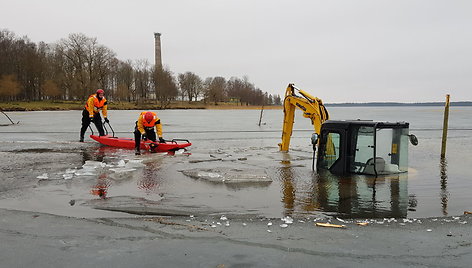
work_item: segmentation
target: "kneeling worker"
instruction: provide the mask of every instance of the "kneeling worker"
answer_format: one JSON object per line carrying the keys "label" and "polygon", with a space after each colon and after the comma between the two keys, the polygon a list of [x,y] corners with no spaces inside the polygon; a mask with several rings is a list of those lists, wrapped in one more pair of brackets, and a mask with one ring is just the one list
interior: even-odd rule
{"label": "kneeling worker", "polygon": [[140,156],[140,148],[141,138],[144,140],[148,139],[154,142],[156,141],[156,133],[154,129],[155,126],[159,140],[162,143],[166,141],[162,137],[162,128],[160,120],[154,112],[146,111],[148,112],[142,112],[139,116],[135,129],[134,133],[135,137],[135,154]]}

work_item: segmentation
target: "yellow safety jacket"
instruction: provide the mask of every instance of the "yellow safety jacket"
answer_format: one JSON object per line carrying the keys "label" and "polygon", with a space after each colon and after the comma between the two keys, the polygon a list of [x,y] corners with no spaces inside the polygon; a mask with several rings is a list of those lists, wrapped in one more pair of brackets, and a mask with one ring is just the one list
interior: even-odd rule
{"label": "yellow safety jacket", "polygon": [[154,112],[150,112],[154,115],[152,122],[148,122],[144,119],[144,115],[148,112],[144,111],[146,112],[142,112],[139,117],[137,123],[137,127],[141,134],[145,134],[145,129],[151,129],[155,126],[158,137],[162,137],[162,126],[160,120]]}
{"label": "yellow safety jacket", "polygon": [[106,118],[107,116],[107,101],[105,97],[104,98],[103,96],[101,100],[99,100],[96,94],[91,94],[93,95],[90,95],[84,107],[89,112],[89,116],[92,117],[96,114],[101,110],[102,110],[103,117]]}

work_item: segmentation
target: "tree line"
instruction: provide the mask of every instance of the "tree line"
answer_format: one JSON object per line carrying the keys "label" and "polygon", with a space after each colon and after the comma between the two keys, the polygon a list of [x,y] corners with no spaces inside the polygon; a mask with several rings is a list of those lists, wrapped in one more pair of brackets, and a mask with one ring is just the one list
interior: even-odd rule
{"label": "tree line", "polygon": [[80,33],[75,33],[52,44],[30,42],[28,37],[18,37],[12,31],[0,29],[0,101],[7,101],[74,100],[84,100],[93,92],[99,88],[106,90],[107,99],[114,101],[124,101],[140,103],[148,101],[155,101],[160,104],[160,108],[166,108],[173,100],[184,100],[189,102],[202,101],[206,103],[233,102],[243,105],[281,105],[280,95],[273,96],[262,91],[258,88],[245,77],[241,78],[235,77],[228,79],[218,76],[203,79],[193,72],[186,72],[175,75],[166,67],[156,67],[145,60],[125,61],[119,60],[111,49],[98,43],[96,38],[92,38]]}

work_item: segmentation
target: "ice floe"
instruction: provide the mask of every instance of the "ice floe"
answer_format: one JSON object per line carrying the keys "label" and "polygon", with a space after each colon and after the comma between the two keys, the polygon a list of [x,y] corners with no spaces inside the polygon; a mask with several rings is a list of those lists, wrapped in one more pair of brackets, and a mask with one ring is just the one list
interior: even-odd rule
{"label": "ice floe", "polygon": [[283,218],[280,219],[287,224],[292,224],[293,222],[293,218],[289,217],[291,216],[287,216]]}
{"label": "ice floe", "polygon": [[42,175],[35,177],[38,179],[48,179],[48,174],[47,173],[43,173]]}
{"label": "ice floe", "polygon": [[193,169],[180,171],[185,175],[196,179],[200,179],[209,181],[213,182],[232,183],[267,183],[272,181],[263,169],[240,169],[219,167],[212,169]]}

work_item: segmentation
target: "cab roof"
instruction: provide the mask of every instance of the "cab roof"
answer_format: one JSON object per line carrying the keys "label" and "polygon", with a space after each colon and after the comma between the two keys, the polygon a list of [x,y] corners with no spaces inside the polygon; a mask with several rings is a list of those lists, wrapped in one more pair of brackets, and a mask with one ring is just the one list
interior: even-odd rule
{"label": "cab roof", "polygon": [[332,127],[347,128],[355,126],[359,127],[360,126],[365,126],[379,128],[409,128],[409,123],[404,121],[398,122],[388,122],[382,121],[364,120],[358,119],[356,120],[328,120],[323,123],[323,126],[328,127]]}

